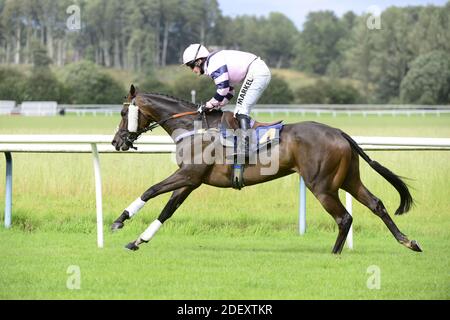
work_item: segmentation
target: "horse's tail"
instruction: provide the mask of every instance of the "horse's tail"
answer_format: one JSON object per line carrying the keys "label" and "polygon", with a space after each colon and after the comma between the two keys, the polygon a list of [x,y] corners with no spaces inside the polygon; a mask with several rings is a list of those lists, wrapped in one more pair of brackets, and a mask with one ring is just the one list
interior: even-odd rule
{"label": "horse's tail", "polygon": [[370,159],[370,158],[354,140],[350,136],[345,133],[341,131],[341,133],[345,139],[349,142],[351,146],[371,167],[393,185],[400,195],[400,204],[398,208],[395,213],[396,215],[400,215],[409,211],[413,204],[413,199],[406,184],[402,180],[401,178],[388,169],[377,162]]}

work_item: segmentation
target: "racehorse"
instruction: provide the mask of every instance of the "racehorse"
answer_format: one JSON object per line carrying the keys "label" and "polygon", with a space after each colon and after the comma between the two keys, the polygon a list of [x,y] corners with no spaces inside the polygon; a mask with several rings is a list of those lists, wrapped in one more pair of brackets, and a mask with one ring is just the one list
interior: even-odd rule
{"label": "racehorse", "polygon": [[[382,220],[398,242],[414,251],[421,252],[421,248],[415,240],[410,240],[398,228],[391,218],[382,202],[367,189],[361,181],[359,167],[359,156],[363,159],[398,191],[400,198],[400,205],[394,214],[399,215],[407,212],[413,204],[413,199],[406,185],[401,178],[368,156],[349,135],[340,130],[320,123],[310,121],[284,125],[280,133],[279,148],[271,151],[278,157],[278,169],[271,174],[262,174],[263,164],[258,162],[244,166],[243,178],[246,186],[254,185],[295,173],[301,174],[307,187],[319,201],[324,208],[334,219],[338,226],[338,235],[331,253],[340,254],[342,250],[353,219],[341,202],[338,195],[339,188],[347,191]],[[138,93],[132,84],[121,113],[121,122],[112,142],[116,149],[124,151],[134,147],[133,143],[141,134],[160,125],[176,142],[177,150],[193,143],[192,139],[175,139],[178,129],[193,131],[195,121],[199,119],[196,105],[167,95],[157,94]],[[225,188],[232,188],[232,165],[218,161],[211,163],[179,163],[179,169],[167,178],[152,186],[121,213],[110,228],[115,231],[124,227],[124,222],[136,214],[150,199],[167,192],[173,192],[172,196],[156,220],[135,240],[125,246],[131,250],[137,250],[141,244],[149,241],[167,219],[169,219],[190,193],[202,184]],[[233,119],[233,113],[216,110],[202,115],[209,128],[216,128],[223,122],[223,118]],[[135,121],[135,130],[129,131],[131,121]],[[189,152],[195,158],[197,152],[195,148]],[[201,144],[206,142],[197,139]]]}

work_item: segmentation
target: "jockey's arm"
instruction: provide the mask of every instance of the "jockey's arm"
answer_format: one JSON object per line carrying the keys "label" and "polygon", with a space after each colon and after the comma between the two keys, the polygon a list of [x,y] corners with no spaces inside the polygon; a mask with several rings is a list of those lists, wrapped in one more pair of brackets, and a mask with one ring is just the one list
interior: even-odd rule
{"label": "jockey's arm", "polygon": [[234,89],[231,85],[229,91],[223,100],[219,105],[219,107],[222,107],[228,104],[229,101],[234,97],[234,93],[235,93]]}
{"label": "jockey's arm", "polygon": [[229,79],[228,69],[226,64],[225,64],[212,73],[211,76],[215,83],[217,91],[213,98],[210,99],[206,104],[206,108],[214,108],[221,107],[227,104],[232,98],[234,94],[234,89],[230,86]]}

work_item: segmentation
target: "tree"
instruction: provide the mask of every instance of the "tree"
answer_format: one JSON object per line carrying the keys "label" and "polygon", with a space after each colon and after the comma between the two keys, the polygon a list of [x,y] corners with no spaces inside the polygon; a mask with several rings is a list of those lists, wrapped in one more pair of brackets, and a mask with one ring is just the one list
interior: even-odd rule
{"label": "tree", "polygon": [[372,93],[370,89],[370,84],[373,80],[373,69],[375,50],[374,38],[378,30],[369,30],[366,25],[367,17],[369,16],[362,16],[357,19],[352,30],[349,38],[346,43],[346,49],[343,54],[343,67],[346,73],[354,79],[360,80],[363,86],[363,92],[367,100]]}
{"label": "tree", "polygon": [[23,99],[23,95],[25,84],[26,78],[24,74],[15,68],[10,67],[0,66],[0,100],[13,100],[20,103]]}
{"label": "tree", "polygon": [[173,95],[184,100],[191,101],[191,91],[194,90],[196,91],[196,103],[205,103],[213,97],[216,89],[214,83],[210,78],[206,77],[199,77],[189,72],[190,73],[181,73],[178,77],[173,83],[170,90]]}
{"label": "tree", "polygon": [[415,8],[401,8],[391,7],[384,11],[382,15],[382,29],[374,33],[373,72],[373,78],[376,85],[375,98],[380,102],[385,103],[391,100],[399,97],[401,81],[408,71],[408,62],[413,60],[414,56],[411,44],[408,40],[408,34],[411,30],[411,26],[415,18]]}
{"label": "tree", "polygon": [[144,77],[140,77],[140,80],[136,82],[135,83],[138,88],[139,92],[155,93],[168,94],[172,94],[173,90],[172,88],[171,88],[166,84],[160,81],[152,74],[151,74]]}
{"label": "tree", "polygon": [[258,104],[288,104],[292,103],[294,99],[294,95],[287,82],[278,76],[273,75],[271,81],[261,97],[258,102]]}
{"label": "tree", "polygon": [[343,25],[332,11],[320,11],[318,12],[312,12],[308,14],[307,19],[304,25],[304,29],[300,36],[296,50],[296,57],[295,64],[299,69],[324,75],[329,64],[340,56],[337,46],[338,41],[343,37],[344,33]]}
{"label": "tree", "polygon": [[50,101],[55,101],[60,102],[62,86],[55,76],[50,70],[49,68],[37,67],[39,68],[33,68],[33,72],[30,75],[25,82],[24,89],[24,93],[23,100]]}
{"label": "tree", "polygon": [[450,58],[447,52],[441,51],[434,51],[420,56],[411,63],[411,68],[401,83],[400,97],[403,103],[432,104],[446,104],[450,103]]}
{"label": "tree", "polygon": [[295,93],[297,103],[306,104],[348,104],[359,103],[362,99],[357,89],[350,85],[340,81],[332,80],[325,81],[320,79],[316,84],[300,88]]}
{"label": "tree", "polygon": [[79,104],[116,104],[121,102],[126,91],[122,86],[109,76],[98,69],[98,68],[94,63],[87,61],[82,61],[68,65],[65,69],[62,78],[68,92],[68,99],[70,103]]}
{"label": "tree", "polygon": [[52,63],[52,59],[48,56],[46,48],[43,45],[36,41],[32,41],[31,48],[32,61],[34,68],[34,69],[39,68],[49,68],[50,64]]}

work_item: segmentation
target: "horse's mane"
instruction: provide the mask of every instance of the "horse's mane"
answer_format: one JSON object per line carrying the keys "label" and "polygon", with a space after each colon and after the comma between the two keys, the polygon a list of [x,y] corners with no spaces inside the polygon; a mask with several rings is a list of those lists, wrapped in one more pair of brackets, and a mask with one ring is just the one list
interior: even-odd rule
{"label": "horse's mane", "polygon": [[[157,96],[165,98],[171,101],[171,102],[182,103],[187,107],[197,110],[199,106],[199,105],[183,99],[167,94],[159,93],[158,93],[138,93],[142,95],[153,96]],[[218,113],[222,114],[223,112],[224,111],[217,109],[215,109],[210,112],[210,114],[214,114]]]}
{"label": "horse's mane", "polygon": [[139,94],[153,96],[158,96],[166,98],[172,101],[173,102],[178,102],[182,103],[187,106],[193,108],[197,109],[198,107],[199,106],[189,101],[167,94],[159,93],[141,93]]}

